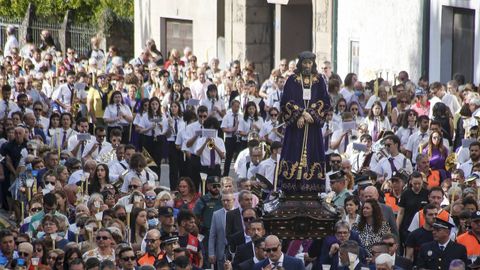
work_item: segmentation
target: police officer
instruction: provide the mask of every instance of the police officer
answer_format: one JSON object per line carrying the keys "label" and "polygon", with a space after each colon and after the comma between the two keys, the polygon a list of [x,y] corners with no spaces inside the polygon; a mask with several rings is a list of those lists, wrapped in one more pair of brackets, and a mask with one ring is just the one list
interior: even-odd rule
{"label": "police officer", "polygon": [[460,259],[467,265],[467,255],[466,248],[462,245],[455,242],[450,239],[450,232],[454,225],[441,219],[436,219],[433,225],[433,235],[434,241],[426,243],[421,246],[417,263],[417,267],[420,268],[429,269],[448,270],[451,261],[455,259]]}
{"label": "police officer", "polygon": [[220,193],[220,177],[216,176],[208,176],[206,180],[208,193],[204,195],[198,199],[193,210],[196,217],[201,221],[200,232],[204,237],[203,242],[204,246],[207,247],[209,234],[213,213],[214,212],[222,208],[222,205]]}
{"label": "police officer", "polygon": [[332,200],[332,204],[333,204],[338,208],[343,210],[345,198],[350,195],[352,195],[350,193],[346,187],[346,183],[345,174],[344,172],[340,170],[329,174],[330,183],[331,187],[332,190],[335,194]]}

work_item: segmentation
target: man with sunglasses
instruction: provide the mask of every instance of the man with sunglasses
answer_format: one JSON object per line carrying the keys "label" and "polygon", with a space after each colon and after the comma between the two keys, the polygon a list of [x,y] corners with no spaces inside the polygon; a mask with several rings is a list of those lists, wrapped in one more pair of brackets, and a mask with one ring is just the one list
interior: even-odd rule
{"label": "man with sunglasses", "polygon": [[160,248],[161,244],[161,236],[160,231],[156,229],[153,229],[148,231],[146,235],[144,240],[146,244],[146,252],[143,256],[138,259],[138,263],[140,266],[145,265],[152,265],[156,262],[155,261],[160,259],[163,257],[163,253],[162,253]]}
{"label": "man with sunglasses", "polygon": [[186,168],[189,173],[190,178],[193,180],[195,187],[199,187],[201,181],[199,171],[200,173],[200,157],[196,153],[196,144],[197,140],[202,136],[195,132],[204,128],[204,122],[208,116],[208,108],[204,106],[199,106],[197,110],[198,121],[192,123],[187,126],[185,130],[186,132],[185,136],[186,142],[182,148],[183,151],[187,152],[186,157]]}
{"label": "man with sunglasses", "polygon": [[208,248],[208,241],[212,218],[214,212],[222,208],[222,204],[221,200],[220,191],[221,184],[220,183],[220,177],[216,176],[208,176],[206,181],[208,186],[206,186],[208,193],[204,195],[196,202],[193,212],[200,221],[200,233],[205,236],[203,243],[206,248]]}
{"label": "man with sunglasses", "polygon": [[33,253],[33,245],[28,242],[24,242],[18,245],[18,252],[19,258],[24,260],[25,262],[26,269],[30,269],[32,255]]}
{"label": "man with sunglasses", "polygon": [[137,265],[135,253],[131,247],[123,247],[119,252],[119,257],[118,264],[119,268],[117,269],[128,270],[135,270]]}
{"label": "man with sunglasses", "polygon": [[411,269],[412,267],[412,262],[408,259],[402,256],[397,256],[397,252],[399,245],[398,237],[395,235],[391,233],[386,233],[382,238],[382,242],[388,246],[388,254],[394,258],[394,265],[402,269]]}
{"label": "man with sunglasses", "polygon": [[108,152],[113,149],[111,144],[109,143],[105,140],[106,136],[106,131],[105,127],[101,126],[97,126],[95,129],[95,139],[92,138],[90,141],[86,143],[82,158],[87,159],[96,159],[101,153],[105,153]]}
{"label": "man with sunglasses", "polygon": [[384,145],[389,155],[390,156],[382,158],[373,170],[377,173],[377,175],[385,176],[386,179],[390,179],[394,173],[398,173],[398,170],[402,169],[409,174],[413,173],[413,168],[410,160],[401,153],[400,152],[400,139],[395,135],[388,135],[384,140]]}
{"label": "man with sunglasses", "polygon": [[255,264],[253,270],[260,270],[264,269],[270,265],[270,269],[277,269],[280,267],[286,270],[305,270],[304,263],[299,259],[283,254],[282,250],[282,246],[280,240],[277,236],[273,235],[268,235],[265,240],[265,250],[267,258]]}
{"label": "man with sunglasses", "polygon": [[99,228],[96,233],[96,241],[97,247],[93,249],[86,252],[83,256],[84,261],[92,257],[96,258],[101,261],[108,260],[115,261],[115,251],[112,244],[114,243],[113,241],[111,232],[106,228]]}

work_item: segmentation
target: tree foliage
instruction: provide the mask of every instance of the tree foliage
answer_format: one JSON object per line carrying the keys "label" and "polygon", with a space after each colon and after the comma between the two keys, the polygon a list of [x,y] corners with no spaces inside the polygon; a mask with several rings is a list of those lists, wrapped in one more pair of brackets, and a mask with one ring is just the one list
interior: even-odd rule
{"label": "tree foliage", "polygon": [[23,18],[29,4],[30,3],[34,4],[36,16],[58,21],[63,19],[67,10],[71,10],[74,11],[75,22],[86,22],[95,23],[101,18],[103,10],[109,9],[117,16],[121,18],[126,18],[133,19],[134,13],[134,0],[0,0],[0,17],[15,18]]}

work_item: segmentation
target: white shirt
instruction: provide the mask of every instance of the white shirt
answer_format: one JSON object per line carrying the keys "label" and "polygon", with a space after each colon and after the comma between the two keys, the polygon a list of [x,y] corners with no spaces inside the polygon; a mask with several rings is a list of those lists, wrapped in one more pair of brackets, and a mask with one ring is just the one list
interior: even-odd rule
{"label": "white shirt", "polygon": [[68,180],[68,184],[75,184],[83,179],[84,179],[88,176],[87,175],[82,169],[76,171],[71,174]]}
{"label": "white shirt", "polygon": [[[353,142],[352,136],[350,133],[343,137],[342,136],[345,131],[341,129],[336,129],[331,136],[330,145],[334,142],[338,142],[339,138],[340,139],[340,143],[338,147],[334,149],[337,153],[342,155],[344,153],[347,158],[349,157],[351,153],[349,153],[349,147]],[[345,139],[348,135],[348,140],[346,143]]]}
{"label": "white shirt", "polygon": [[[415,127],[409,128],[399,127],[399,128],[396,133],[397,138],[398,136],[401,142],[401,145],[407,145],[409,137],[418,130],[419,129]],[[410,134],[411,132],[412,134]]]}
{"label": "white shirt", "polygon": [[464,173],[465,177],[467,177],[471,175],[473,171],[473,164],[474,164],[472,160],[470,159],[468,159],[468,161],[462,164],[463,163],[458,163],[457,168],[462,170]]}
{"label": "white shirt", "polygon": [[[73,153],[74,148],[76,147],[79,142],[79,141],[77,138],[78,133],[74,136],[69,136],[71,137],[68,140],[67,152],[68,151],[71,153]],[[85,151],[85,147],[88,142],[89,141],[85,141],[83,142],[84,144],[83,151],[82,153],[82,148],[81,144],[80,147],[78,148],[77,155],[74,157],[80,160],[83,156],[83,154]]]}
{"label": "white shirt", "polygon": [[[68,149],[68,143],[69,139],[73,136],[76,136],[77,132],[70,128],[66,130],[62,128],[57,128],[49,131],[52,136],[50,143],[50,146],[54,148],[55,149],[61,148],[61,150]],[[64,134],[66,134],[66,144],[64,149],[62,145]]]}
{"label": "white shirt", "polygon": [[141,180],[142,184],[143,184],[149,181],[157,181],[158,179],[158,175],[152,171],[147,167],[139,173],[135,171],[130,169],[128,173],[124,176],[124,181],[120,190],[125,193],[128,192],[128,187],[133,177],[138,178]]}
{"label": "white shirt", "polygon": [[5,44],[4,51],[4,57],[10,56],[10,50],[13,48],[19,48],[19,44],[17,38],[13,35],[9,35]]}
{"label": "white shirt", "polygon": [[[202,166],[210,166],[211,161],[210,157],[212,149],[211,151],[207,146],[206,146],[200,156],[200,161]],[[226,153],[225,152],[225,145],[223,140],[218,137],[217,136],[214,140],[215,145],[219,148],[220,152]],[[195,148],[195,152],[199,151],[202,146],[207,139],[208,138],[204,137],[202,138],[198,138],[196,142]],[[212,150],[216,152],[215,153],[215,165],[220,165],[222,160],[219,154],[216,150]]]}
{"label": "white shirt", "polygon": [[124,160],[121,161],[115,160],[113,161],[112,161],[108,164],[109,170],[109,179],[111,183],[115,182],[123,173],[129,169],[129,164]]}
{"label": "white shirt", "polygon": [[[361,169],[366,157],[366,153],[362,151],[360,151],[350,156],[350,158],[349,159],[352,166],[352,171],[356,173],[360,172]],[[366,164],[367,167],[374,168],[377,164],[377,163],[374,157],[377,154],[373,153],[373,155],[369,164]]]}
{"label": "white shirt", "polygon": [[[147,136],[158,136],[163,135],[167,132],[168,128],[168,121],[167,117],[163,117],[157,116],[157,119],[161,119],[161,123],[157,123],[156,127],[152,130],[147,131],[145,134]],[[146,112],[141,118],[138,124],[141,128],[148,129],[154,126],[155,124]]]}
{"label": "white shirt", "polygon": [[226,110],[224,102],[220,100],[215,100],[213,103],[213,100],[205,98],[205,99],[200,100],[200,105],[206,106],[208,110],[208,114],[210,114],[214,117],[219,121],[222,121],[222,117],[221,116],[218,112],[214,111],[214,107],[221,111],[225,111]]}
{"label": "white shirt", "polygon": [[[235,124],[239,124],[240,119],[242,119],[244,115],[238,112],[237,115],[237,119],[235,120],[235,116],[233,112],[230,109],[223,118],[222,121],[221,126],[222,130],[224,128],[230,128],[234,127]],[[235,134],[228,132],[224,132],[224,137],[226,138],[230,138]],[[234,122],[236,121],[239,121],[235,123]]]}
{"label": "white shirt", "polygon": [[169,117],[167,121],[168,121],[171,126],[172,131],[170,136],[167,139],[167,141],[172,142],[176,142],[177,138],[182,131],[186,128],[186,124],[182,118],[178,117],[175,118]]}
{"label": "white shirt", "polygon": [[260,162],[258,170],[258,173],[266,178],[273,184],[275,176],[276,161],[270,157],[270,158],[267,159]]}
{"label": "white shirt", "polygon": [[457,150],[456,155],[457,159],[457,163],[460,164],[467,162],[469,160],[470,156],[469,148],[467,147],[460,146]]}
{"label": "white shirt", "polygon": [[377,126],[377,131],[376,129],[377,135],[378,137],[383,129],[384,132],[385,131],[389,131],[391,130],[391,126],[389,121],[387,117],[384,117],[384,119],[382,121],[379,117],[376,121],[375,117],[372,121],[369,117],[365,118],[365,123],[367,124],[368,128],[369,135],[371,135],[374,143],[376,141],[374,137],[375,123]]}
{"label": "white shirt", "polygon": [[[383,157],[379,162],[373,170],[374,171],[379,175],[384,176],[386,173],[388,179],[392,177],[392,170],[391,165],[389,161],[389,157]],[[413,172],[413,168],[411,163],[403,154],[399,153],[396,157],[390,157],[393,158],[393,162],[397,170],[403,169],[410,174]]]}
{"label": "white shirt", "polygon": [[[239,126],[238,130],[244,132],[248,133],[253,127],[254,124],[259,130],[261,128],[263,124],[263,120],[262,117],[258,116],[257,120],[255,120],[252,118],[248,117],[247,120],[244,120],[244,116],[243,118],[240,118]],[[248,136],[242,136],[242,140],[245,141],[247,140]]]}
{"label": "white shirt", "polygon": [[197,78],[190,86],[191,91],[192,95],[192,98],[200,100],[202,100],[206,98],[206,92],[209,85],[212,84],[209,80],[207,80],[203,83],[201,83]]}
{"label": "white shirt", "polygon": [[431,119],[433,119],[433,109],[434,105],[438,102],[442,102],[442,100],[436,96],[434,96],[428,101],[430,102],[429,117]]}
{"label": "white shirt", "polygon": [[242,167],[246,162],[250,161],[250,155],[249,157],[250,152],[248,147],[244,149],[237,155],[237,158],[234,164],[234,169],[237,173],[238,175],[238,169]]}
{"label": "white shirt", "polygon": [[[282,252],[282,254],[278,261],[277,262],[277,267],[283,267],[284,254]],[[269,259],[268,259],[270,264],[273,265],[274,265],[273,261],[272,261]]]}
{"label": "white shirt", "polygon": [[[445,104],[450,110],[452,114],[450,115],[454,115],[459,111],[461,107],[459,103],[457,98],[453,95],[449,93],[444,93],[446,94],[442,97],[441,102]],[[432,108],[433,108],[432,104],[431,107]]]}
{"label": "white shirt", "polygon": [[[99,145],[91,154],[91,158],[94,159],[101,156],[106,153],[111,151],[113,149],[110,143],[103,141],[100,148]],[[96,139],[97,138],[93,138],[88,142],[86,143],[85,148],[83,153],[82,158],[85,158],[92,148],[98,143]]]}
{"label": "white shirt", "polygon": [[355,91],[350,91],[350,90],[346,88],[342,88],[339,93],[340,94],[342,95],[345,100],[346,100],[347,104],[351,101],[355,93],[353,92]]}
{"label": "white shirt", "polygon": [[[123,104],[117,104],[120,106],[118,106],[114,104],[110,104],[105,108],[104,115],[104,119],[115,119],[119,116],[119,112],[120,114],[128,116],[133,117],[132,113],[130,109],[127,105]],[[108,123],[108,126],[111,127],[125,126],[129,125],[129,123],[126,119],[122,117],[120,120],[115,120],[117,121]]]}
{"label": "white shirt", "polygon": [[[322,133],[323,143],[325,143],[327,127],[328,124],[328,129],[332,132],[339,129],[340,129],[340,127],[337,123],[332,120],[332,121],[327,122],[323,125],[322,129]],[[331,144],[333,133],[332,133],[329,135],[328,142],[328,149],[326,149],[325,154],[329,154],[335,151],[331,148]]]}
{"label": "white shirt", "polygon": [[[0,103],[0,118],[4,118],[6,113],[9,115],[7,116],[11,118],[11,114],[15,112],[20,111],[20,109],[16,103],[12,101],[8,100],[10,101],[1,100]],[[8,105],[8,113],[7,112],[7,103]]]}
{"label": "white shirt", "polygon": [[279,90],[274,90],[268,95],[266,105],[270,107],[275,107],[280,110],[280,104],[281,98],[283,94],[283,91]]}
{"label": "white shirt", "polygon": [[[203,129],[203,126],[197,121],[187,125],[187,126],[185,130],[185,142],[183,146],[182,145],[182,150],[185,151],[189,152],[192,154],[196,155],[195,150],[196,142],[192,144],[192,146],[191,147],[187,147],[187,142],[192,138],[195,136],[195,132],[198,130]],[[197,140],[199,139],[198,137]]]}
{"label": "white shirt", "polygon": [[[73,85],[69,85],[66,83],[61,85],[53,92],[52,99],[53,101],[58,100],[59,100],[65,105],[71,106],[72,99]],[[61,108],[60,107],[61,112],[65,112],[65,109]]]}
{"label": "white shirt", "polygon": [[274,131],[273,133],[273,128],[279,125],[281,123],[277,122],[273,123],[271,122],[273,121],[269,120],[265,122],[264,123],[261,128],[259,133],[259,137],[263,140],[264,136],[268,135],[268,139],[272,141],[276,141],[280,142],[282,141],[282,137],[278,136]]}
{"label": "white shirt", "polygon": [[238,168],[238,172],[237,172],[239,180],[240,179],[246,178],[248,179],[255,178],[256,173],[258,173],[259,167],[260,164],[256,165],[252,162],[250,161],[248,161],[244,163]]}
{"label": "white shirt", "polygon": [[[36,121],[37,125],[41,125],[43,130],[46,135],[47,133],[50,120],[47,118],[43,116],[40,116]],[[1,113],[0,115],[1,117]]]}

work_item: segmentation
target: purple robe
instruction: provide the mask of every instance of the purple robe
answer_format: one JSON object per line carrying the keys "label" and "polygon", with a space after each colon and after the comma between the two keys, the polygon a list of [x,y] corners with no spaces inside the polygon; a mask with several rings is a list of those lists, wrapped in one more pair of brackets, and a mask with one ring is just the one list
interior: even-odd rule
{"label": "purple robe", "polygon": [[[306,193],[316,194],[325,190],[325,182],[323,172],[323,167],[325,164],[325,152],[321,129],[324,121],[323,112],[330,107],[330,100],[326,88],[326,84],[324,80],[321,76],[317,75],[312,76],[311,98],[306,107],[303,98],[303,92],[300,75],[294,74],[288,78],[285,84],[281,101],[282,115],[286,125],[278,175],[278,185],[285,195],[305,194]],[[301,180],[297,179],[302,153],[302,149],[305,127],[298,129],[297,122],[305,109],[314,118],[314,123],[309,124],[308,133],[308,137],[306,145],[307,153],[307,166],[302,168]]]}

